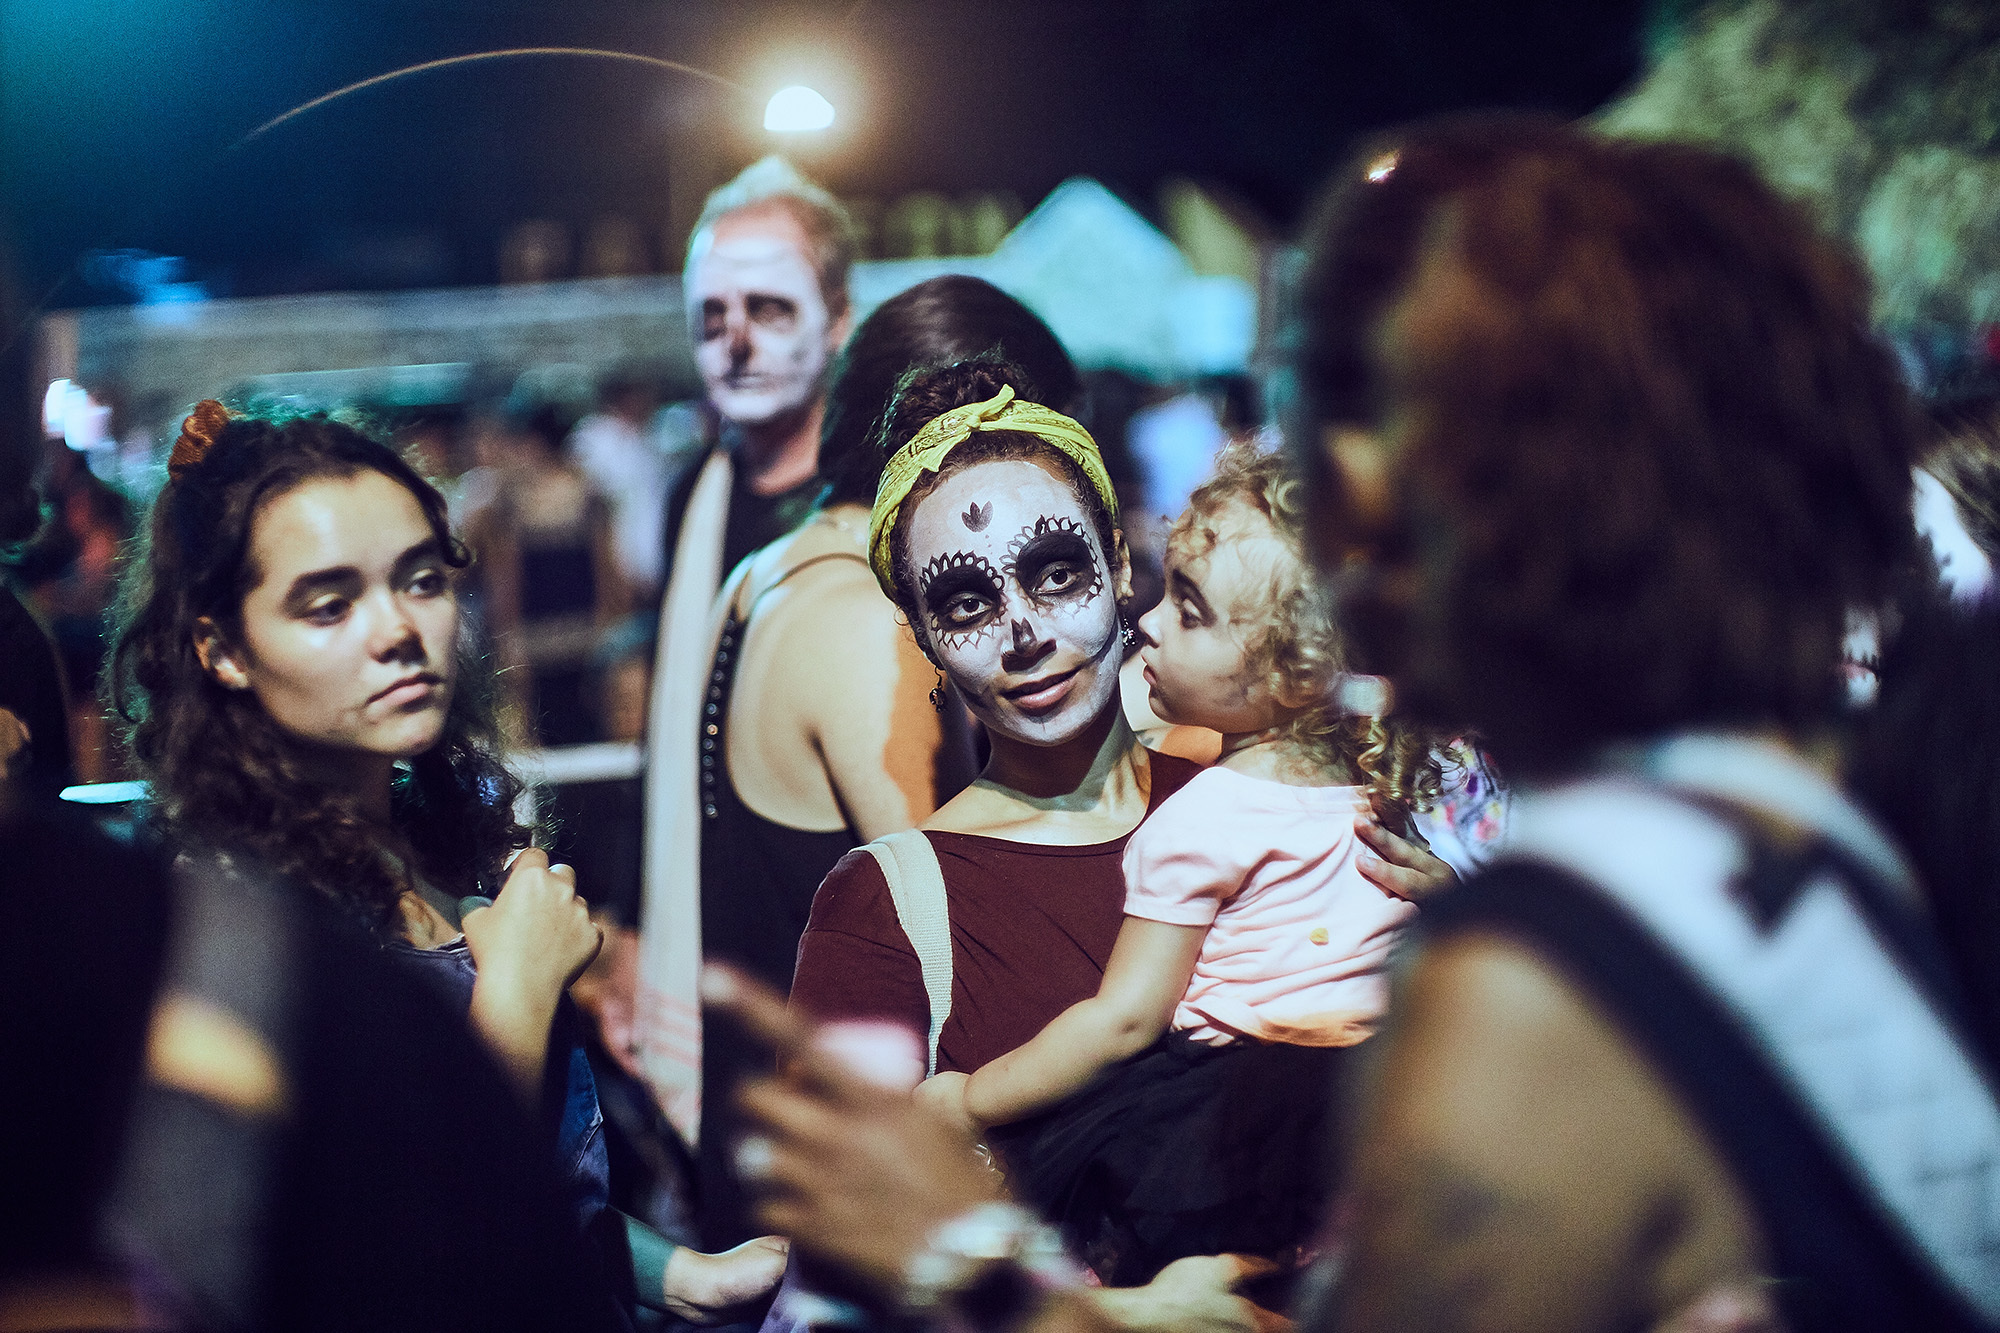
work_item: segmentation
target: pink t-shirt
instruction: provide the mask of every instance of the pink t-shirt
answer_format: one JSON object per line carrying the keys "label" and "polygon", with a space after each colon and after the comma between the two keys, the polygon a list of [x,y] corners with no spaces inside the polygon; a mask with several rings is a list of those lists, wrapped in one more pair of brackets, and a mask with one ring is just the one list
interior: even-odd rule
{"label": "pink t-shirt", "polygon": [[1353,831],[1354,816],[1369,809],[1365,791],[1358,787],[1296,787],[1211,767],[1160,805],[1132,835],[1123,856],[1127,916],[1209,929],[1187,990],[1175,1013],[1172,1026],[1210,1043],[1242,1035],[1299,1046],[1344,1046],[1369,1037],[1388,1000],[1384,968],[1398,929],[1416,914],[1416,906],[1373,885],[1355,867],[1363,847]]}

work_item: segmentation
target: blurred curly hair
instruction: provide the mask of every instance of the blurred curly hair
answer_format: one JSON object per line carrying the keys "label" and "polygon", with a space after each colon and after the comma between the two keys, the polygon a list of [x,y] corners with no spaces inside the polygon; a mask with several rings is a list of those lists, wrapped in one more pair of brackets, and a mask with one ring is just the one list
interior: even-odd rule
{"label": "blurred curly hair", "polygon": [[1484,116],[1417,125],[1371,144],[1338,179],[1308,240],[1296,358],[1305,418],[1293,431],[1328,513],[1343,512],[1341,479],[1326,466],[1328,433],[1350,425],[1386,441],[1397,521],[1378,537],[1377,598],[1343,597],[1343,611],[1370,668],[1396,677],[1399,698],[1419,717],[1468,719],[1517,772],[1582,763],[1605,746],[1697,727],[1766,728],[1807,735],[1833,724],[1844,698],[1838,671],[1848,611],[1880,605],[1910,547],[1914,412],[1892,355],[1868,330],[1868,284],[1854,260],[1738,161],[1682,145],[1607,142],[1548,120]]}
{"label": "blurred curly hair", "polygon": [[142,546],[126,555],[115,642],[105,689],[132,755],[151,784],[170,838],[254,858],[269,869],[323,893],[376,929],[389,927],[412,872],[461,897],[498,876],[505,855],[528,840],[512,811],[523,784],[499,761],[490,674],[461,635],[456,686],[440,740],[401,771],[392,793],[392,829],[364,817],[350,798],[308,775],[296,745],[250,692],[225,689],[202,667],[195,649],[197,622],[210,617],[230,640],[240,641],[242,602],[260,578],[250,554],[256,518],[268,502],[312,481],[376,471],[407,488],[456,569],[465,568],[470,554],[450,533],[443,497],[393,449],[344,424],[318,416],[279,421],[228,418],[199,460],[175,472],[155,502]]}
{"label": "blurred curly hair", "polygon": [[1177,563],[1206,556],[1225,538],[1222,521],[1231,509],[1246,509],[1262,517],[1286,553],[1271,569],[1269,582],[1254,615],[1238,621],[1249,629],[1244,645],[1246,677],[1262,680],[1276,696],[1317,700],[1285,726],[1285,734],[1329,768],[1345,766],[1365,777],[1371,792],[1405,812],[1426,808],[1439,794],[1443,777],[1437,742],[1443,739],[1402,720],[1349,713],[1335,696],[1341,678],[1350,668],[1349,654],[1328,599],[1310,567],[1306,546],[1310,521],[1305,484],[1282,456],[1243,443],[1226,447],[1218,457],[1213,477],[1197,488],[1167,537],[1167,559]]}

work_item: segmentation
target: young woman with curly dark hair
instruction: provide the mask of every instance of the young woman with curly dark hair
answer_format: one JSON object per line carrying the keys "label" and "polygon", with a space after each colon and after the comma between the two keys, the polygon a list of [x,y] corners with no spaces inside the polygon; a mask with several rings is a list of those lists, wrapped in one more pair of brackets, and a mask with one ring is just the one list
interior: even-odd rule
{"label": "young woman with curly dark hair", "polygon": [[188,417],[129,582],[110,689],[171,837],[181,846],[239,859],[330,899],[461,1006],[525,1099],[549,1116],[580,1223],[607,1244],[631,1243],[641,1255],[640,1299],[685,1309],[732,1304],[774,1283],[783,1250],[771,1246],[723,1274],[693,1252],[668,1250],[608,1212],[601,1116],[567,988],[598,951],[599,937],[569,871],[532,848],[511,813],[521,785],[500,762],[490,708],[491,676],[461,638],[454,580],[469,558],[448,527],[443,497],[390,448],[345,425],[318,417],[279,422],[233,417],[211,400]]}
{"label": "young woman with curly dark hair", "polygon": [[[450,533],[441,497],[393,450],[338,422],[307,417],[282,424],[236,417],[206,403],[188,420],[141,556],[129,570],[111,688],[134,755],[153,782],[155,798],[174,836],[253,853],[271,869],[311,884],[375,930],[395,927],[423,901],[437,907],[498,883],[504,858],[529,840],[512,813],[521,784],[500,762],[486,683],[458,640],[453,577],[470,559]],[[349,545],[379,546],[385,533],[413,538],[383,569],[310,568],[316,555],[350,556]]]}

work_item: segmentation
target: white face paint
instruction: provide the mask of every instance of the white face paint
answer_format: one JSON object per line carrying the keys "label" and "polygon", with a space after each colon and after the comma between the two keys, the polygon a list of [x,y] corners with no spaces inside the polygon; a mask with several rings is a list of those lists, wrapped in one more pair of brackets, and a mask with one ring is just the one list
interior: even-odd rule
{"label": "white face paint", "polygon": [[1929,472],[1915,470],[1914,517],[1918,532],[1926,538],[1933,552],[1943,584],[1953,599],[1972,602],[1983,596],[1995,580],[1992,563],[1967,530],[1955,500],[1945,485]]}
{"label": "white face paint", "polygon": [[1120,632],[1113,572],[1094,525],[1069,485],[1032,461],[1006,460],[974,465],[948,476],[920,502],[908,521],[906,558],[918,596],[921,624],[938,660],[974,714],[994,732],[1034,745],[1057,745],[1074,738],[1098,716],[1118,691]]}
{"label": "white face paint", "polygon": [[823,373],[845,329],[830,317],[804,232],[790,214],[776,209],[754,209],[724,216],[697,240],[686,272],[686,301],[696,362],[711,401],[724,419],[744,425],[761,425],[807,406],[820,388]]}

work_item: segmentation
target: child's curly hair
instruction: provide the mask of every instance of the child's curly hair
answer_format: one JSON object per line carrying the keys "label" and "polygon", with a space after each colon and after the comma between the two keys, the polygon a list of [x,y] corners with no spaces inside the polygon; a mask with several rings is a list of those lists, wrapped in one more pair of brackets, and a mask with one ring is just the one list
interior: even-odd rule
{"label": "child's curly hair", "polygon": [[1330,766],[1344,764],[1365,777],[1371,791],[1404,812],[1426,808],[1439,793],[1442,771],[1434,736],[1396,719],[1348,713],[1334,695],[1348,664],[1344,641],[1306,558],[1305,487],[1282,456],[1243,443],[1226,447],[1218,457],[1214,476],[1193,492],[1187,509],[1174,524],[1167,541],[1169,554],[1181,560],[1205,556],[1221,538],[1215,519],[1233,504],[1261,513],[1288,556],[1273,567],[1269,592],[1250,627],[1245,649],[1246,670],[1282,697],[1317,700],[1286,725],[1287,736]]}

